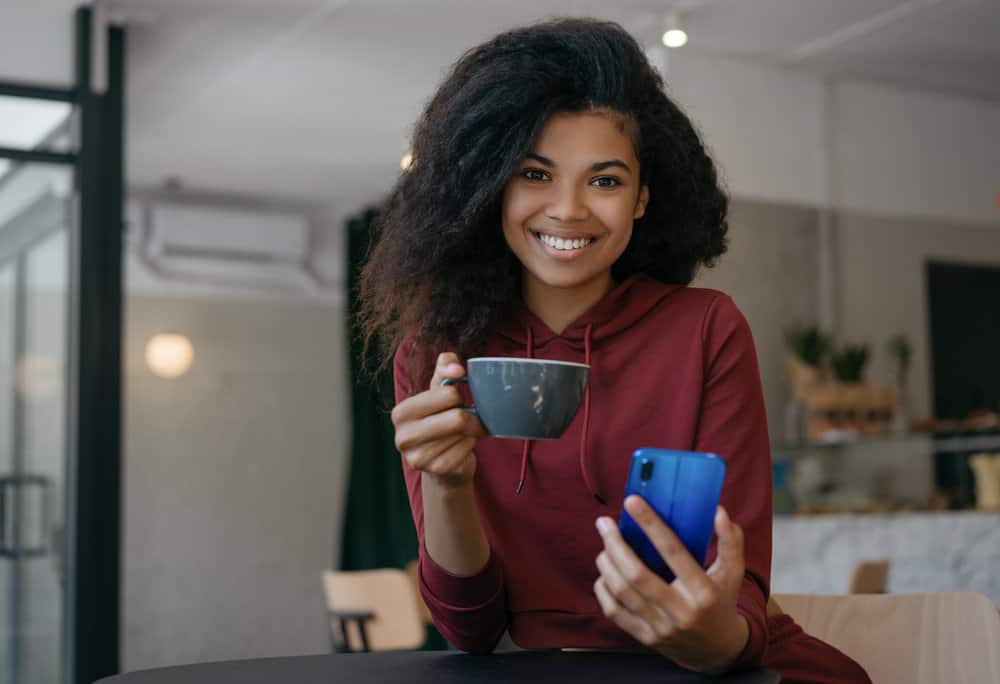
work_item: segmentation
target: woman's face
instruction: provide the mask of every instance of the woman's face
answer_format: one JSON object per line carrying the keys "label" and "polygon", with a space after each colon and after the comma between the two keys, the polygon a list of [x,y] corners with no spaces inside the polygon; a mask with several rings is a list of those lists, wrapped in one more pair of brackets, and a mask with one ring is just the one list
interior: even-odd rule
{"label": "woman's face", "polygon": [[566,289],[593,287],[600,280],[610,287],[612,266],[625,250],[632,235],[633,221],[643,215],[648,199],[648,188],[639,184],[639,166],[631,139],[624,130],[623,119],[614,113],[558,113],[549,119],[530,151],[506,186],[502,206],[502,226],[506,241],[523,266],[526,287],[543,286]]}

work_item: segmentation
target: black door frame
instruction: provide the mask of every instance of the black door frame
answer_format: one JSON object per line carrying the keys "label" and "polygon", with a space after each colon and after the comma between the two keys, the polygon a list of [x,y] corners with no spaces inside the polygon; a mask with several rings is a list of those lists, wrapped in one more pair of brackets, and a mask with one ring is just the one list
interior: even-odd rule
{"label": "black door frame", "polygon": [[79,124],[78,149],[74,152],[55,152],[43,149],[0,148],[0,160],[73,165],[78,205],[76,224],[70,239],[70,301],[66,494],[66,585],[63,598],[63,683],[87,684],[120,671],[121,464],[121,361],[122,335],[123,135],[125,30],[114,26],[107,28],[107,89],[99,93],[92,88],[92,34],[94,18],[90,7],[79,7],[74,16],[75,84],[71,89],[16,82],[0,82],[0,95],[60,101],[75,105]]}

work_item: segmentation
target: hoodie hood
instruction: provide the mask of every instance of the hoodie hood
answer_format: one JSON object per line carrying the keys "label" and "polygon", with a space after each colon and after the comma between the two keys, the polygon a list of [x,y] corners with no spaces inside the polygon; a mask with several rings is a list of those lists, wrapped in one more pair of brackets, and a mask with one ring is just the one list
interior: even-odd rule
{"label": "hoodie hood", "polygon": [[[519,296],[509,305],[499,320],[496,333],[525,349],[525,358],[546,358],[545,347],[555,340],[561,341],[561,345],[584,353],[584,363],[591,367],[590,377],[600,364],[598,351],[615,337],[637,324],[667,296],[685,286],[674,284],[665,284],[640,273],[631,276],[620,283],[592,307],[572,323],[560,334],[555,333],[540,318],[530,311]],[[584,414],[579,453],[580,472],[589,492],[602,504],[606,503],[607,497],[594,477],[588,446],[591,381],[588,382],[582,407]],[[519,494],[524,486],[532,449],[532,440],[524,440],[519,480],[516,490]]]}

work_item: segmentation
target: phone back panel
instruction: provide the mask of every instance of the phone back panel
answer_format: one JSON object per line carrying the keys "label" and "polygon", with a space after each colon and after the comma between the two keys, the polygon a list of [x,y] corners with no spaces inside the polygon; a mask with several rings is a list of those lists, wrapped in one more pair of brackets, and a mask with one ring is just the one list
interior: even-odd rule
{"label": "phone back panel", "polygon": [[[647,502],[677,535],[691,554],[700,564],[704,565],[714,526],[714,519],[725,475],[725,463],[722,458],[714,454],[647,448],[641,448],[633,454],[625,495],[637,494]],[[652,543],[623,507],[620,519],[620,530],[625,540],[648,567],[669,582],[674,579],[674,575]]]}

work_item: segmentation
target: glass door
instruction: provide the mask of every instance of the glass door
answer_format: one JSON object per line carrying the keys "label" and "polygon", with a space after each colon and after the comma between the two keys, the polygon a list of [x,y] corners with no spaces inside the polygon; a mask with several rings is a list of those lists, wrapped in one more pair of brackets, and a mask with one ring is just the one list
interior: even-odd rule
{"label": "glass door", "polygon": [[69,280],[70,215],[73,201],[67,190],[72,186],[71,169],[55,165],[23,164],[10,167],[0,179],[0,663],[4,663],[0,678],[3,684],[38,684],[63,681],[64,624],[66,585],[63,560],[66,556],[64,529],[67,470],[68,378],[70,289]]}
{"label": "glass door", "polygon": [[118,672],[120,633],[120,422],[121,272],[123,183],[124,29],[109,24],[85,5],[73,12],[74,87],[0,80],[0,684],[87,684]]}

